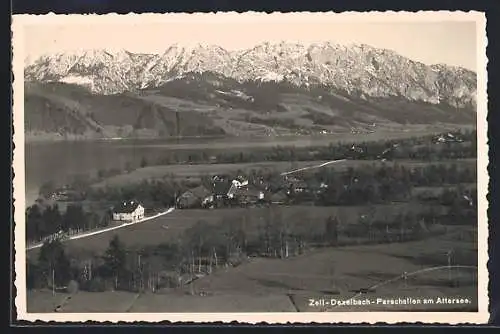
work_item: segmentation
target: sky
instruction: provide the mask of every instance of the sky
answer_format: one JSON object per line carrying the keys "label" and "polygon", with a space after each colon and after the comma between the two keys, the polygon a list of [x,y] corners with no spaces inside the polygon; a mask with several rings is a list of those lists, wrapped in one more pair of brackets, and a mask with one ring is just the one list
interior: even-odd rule
{"label": "sky", "polygon": [[429,65],[439,63],[464,67],[476,72],[477,50],[477,35],[476,22],[472,19],[449,19],[443,15],[441,20],[391,19],[371,19],[366,16],[361,19],[339,19],[334,16],[285,16],[243,16],[237,14],[224,18],[187,16],[171,17],[165,16],[160,19],[148,19],[136,17],[132,20],[103,18],[86,19],[81,15],[79,19],[62,21],[54,20],[38,21],[24,24],[24,50],[25,58],[32,60],[43,54],[81,49],[103,48],[111,50],[124,49],[132,52],[161,53],[174,43],[185,44],[215,44],[230,50],[248,48],[265,41],[276,42],[285,41],[306,43],[328,41],[344,44],[359,43],[393,50],[406,57]]}

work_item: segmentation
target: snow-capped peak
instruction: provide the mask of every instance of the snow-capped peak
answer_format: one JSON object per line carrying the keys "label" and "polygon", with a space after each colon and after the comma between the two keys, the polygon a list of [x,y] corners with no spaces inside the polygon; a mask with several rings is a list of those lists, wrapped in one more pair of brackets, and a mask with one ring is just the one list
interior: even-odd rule
{"label": "snow-capped peak", "polygon": [[408,99],[435,103],[446,102],[455,105],[466,105],[475,104],[476,84],[476,74],[465,69],[443,65],[426,65],[406,58],[390,50],[379,49],[363,44],[344,45],[328,41],[322,42],[302,43],[288,41],[264,42],[246,50],[228,51],[219,46],[199,43],[169,45],[161,54],[142,54],[132,53],[125,50],[77,50],[43,56],[35,60],[29,60],[25,70],[26,80],[45,81],[83,82],[88,88],[91,81],[94,93],[110,94],[160,85],[178,76],[192,72],[198,73],[213,72],[242,82],[248,80],[275,81],[287,81],[304,87],[313,82],[348,92],[357,92],[358,96],[375,97],[401,96]]}

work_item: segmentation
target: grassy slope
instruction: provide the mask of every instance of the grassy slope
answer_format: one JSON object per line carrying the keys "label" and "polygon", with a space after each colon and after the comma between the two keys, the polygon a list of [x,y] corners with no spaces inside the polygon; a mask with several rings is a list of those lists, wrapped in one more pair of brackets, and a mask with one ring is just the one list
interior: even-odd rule
{"label": "grassy slope", "polygon": [[[400,244],[362,246],[317,250],[304,255],[283,260],[271,259],[255,259],[236,268],[220,269],[211,275],[198,279],[192,287],[186,287],[154,294],[137,295],[133,293],[110,292],[100,293],[80,292],[64,303],[63,312],[236,312],[268,311],[281,312],[298,310],[303,312],[319,311],[323,308],[308,307],[307,299],[313,297],[347,299],[356,295],[355,290],[369,287],[401,275],[403,270],[409,273],[425,268],[446,264],[446,252],[453,248],[459,255],[454,260],[453,265],[477,265],[477,247],[471,239],[460,239],[459,235],[471,228],[461,227],[446,235],[425,240]],[[429,298],[444,297],[460,297],[471,298],[473,303],[467,307],[476,307],[475,299],[477,291],[474,287],[476,278],[474,270],[456,269],[452,277],[460,282],[460,287],[448,287],[448,272],[444,270],[419,274],[409,279],[406,284],[400,280],[382,286],[373,293],[356,298],[399,297]],[[68,295],[59,294],[54,297],[47,291],[33,291],[28,294],[29,312],[51,312],[55,305],[62,303]],[[420,310],[464,310],[464,305],[437,305],[425,306]],[[406,306],[375,306],[370,310],[406,310]],[[368,310],[357,307],[343,307],[332,310],[337,311]],[[195,293],[204,292],[209,296],[187,295],[192,289]]]}
{"label": "grassy slope", "polygon": [[[231,135],[261,135],[294,134],[301,129],[318,131],[325,130],[337,132],[350,131],[351,127],[373,129],[369,126],[376,122],[378,130],[420,124],[452,124],[469,125],[475,123],[475,113],[463,110],[455,110],[445,105],[434,105],[408,101],[398,98],[365,100],[333,92],[324,88],[315,88],[309,91],[304,89],[275,83],[248,83],[242,84],[223,78],[216,78],[221,86],[210,84],[216,79],[196,74],[191,80],[182,79],[168,82],[164,86],[135,93],[128,93],[106,96],[93,95],[81,87],[69,84],[53,83],[39,84],[27,83],[25,87],[25,123],[28,134],[54,133],[92,137],[147,137],[172,136],[176,134],[175,112],[179,112],[180,122],[180,134],[184,136]],[[251,96],[254,100],[238,97],[235,92]]]}
{"label": "grassy slope", "polygon": [[[219,224],[223,218],[233,220],[236,224],[241,221],[242,214],[248,217],[246,225],[249,230],[249,235],[256,233],[261,222],[260,218],[266,216],[266,208],[228,208],[228,209],[206,210],[177,210],[167,215],[142,223],[125,227],[108,233],[104,233],[76,240],[70,240],[66,242],[68,252],[101,253],[105,251],[114,235],[118,235],[127,246],[132,247],[154,246],[164,242],[173,242],[186,230],[200,221],[212,224]],[[337,216],[345,224],[357,223],[360,216],[369,212],[369,208],[365,206],[333,207],[299,206],[280,207],[284,221],[300,230],[322,233],[324,231],[326,218],[330,216]],[[427,206],[413,204],[389,204],[385,205],[377,205],[376,216],[380,219],[388,219],[397,214],[412,211],[418,212]],[[27,257],[35,259],[38,255],[39,249],[34,249],[27,252]]]}
{"label": "grassy slope", "polygon": [[[25,124],[27,133],[42,132],[58,132],[62,134],[72,134],[94,136],[115,137],[154,136],[171,136],[176,134],[176,119],[175,110],[164,106],[140,99],[133,95],[123,94],[118,95],[102,96],[90,94],[83,88],[73,85],[52,83],[50,84],[27,84],[25,94]],[[203,134],[224,134],[221,130],[214,126],[211,119],[198,113],[190,111],[186,111],[179,115],[181,126],[179,130],[180,135],[189,136]]]}
{"label": "grassy slope", "polygon": [[[290,294],[301,311],[315,311],[307,306],[307,297],[335,296],[339,298],[352,297],[357,289],[366,288],[401,275],[403,271],[411,272],[435,266],[446,265],[446,252],[454,248],[458,253],[455,264],[475,266],[477,262],[477,247],[472,241],[462,241],[451,234],[449,235],[411,243],[369,246],[352,246],[343,248],[319,250],[305,255],[284,260],[256,259],[250,263],[202,278],[195,282],[195,290],[217,295],[246,294],[271,295]],[[446,270],[419,274],[408,280],[406,287],[403,281],[397,281],[378,288],[372,296],[410,296],[417,297],[458,296],[474,298],[476,293],[473,287],[474,270],[456,270],[454,274],[462,284],[461,288],[446,287],[448,274]],[[359,298],[366,298],[365,294]]]}

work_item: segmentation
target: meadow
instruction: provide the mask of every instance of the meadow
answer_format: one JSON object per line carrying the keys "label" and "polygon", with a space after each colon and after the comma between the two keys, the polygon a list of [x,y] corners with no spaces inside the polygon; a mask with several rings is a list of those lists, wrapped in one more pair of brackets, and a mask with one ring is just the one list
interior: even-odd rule
{"label": "meadow", "polygon": [[[31,291],[28,295],[28,312],[52,312],[60,305],[60,312],[184,312],[188,310],[192,312],[305,312],[328,311],[392,311],[419,310],[454,311],[474,310],[477,306],[477,260],[476,231],[469,227],[457,227],[444,235],[423,240],[405,243],[342,247],[313,250],[301,256],[284,259],[251,258],[248,262],[236,267],[221,268],[212,274],[201,278],[182,288],[160,290],[155,293],[102,292],[96,293],[81,291],[71,296],[67,294],[58,294],[54,296],[48,291]],[[328,307],[311,307],[308,299],[321,297],[346,300],[350,298],[363,299],[410,297],[416,298],[459,297],[468,298],[472,303],[447,305],[440,304],[412,306],[398,305],[388,305]],[[465,266],[462,268],[451,267],[451,273],[446,266],[447,260],[446,253],[454,250],[451,266]],[[369,289],[368,294],[358,294],[359,289]],[[400,278],[404,271],[409,274],[406,281]],[[445,266],[438,270],[421,270],[440,266]]]}
{"label": "meadow", "polygon": [[[212,210],[199,209],[185,210],[176,210],[169,214],[146,222],[128,226],[106,233],[98,234],[80,239],[65,241],[67,253],[90,254],[101,254],[105,251],[113,237],[117,235],[126,246],[135,249],[175,241],[187,230],[199,222],[203,222],[216,226],[223,221],[234,222],[235,227],[245,217],[246,228],[249,234],[255,234],[267,215],[267,208],[228,208]],[[291,226],[295,226],[299,230],[310,233],[323,233],[326,219],[331,216],[338,217],[342,225],[357,224],[361,215],[375,213],[374,218],[389,220],[397,215],[412,212],[417,213],[432,206],[426,205],[421,205],[414,203],[394,203],[389,204],[370,206],[340,206],[326,207],[302,205],[288,206],[280,206],[279,209],[283,220]],[[40,249],[27,250],[27,257],[35,260]],[[433,206],[438,210],[440,206]]]}

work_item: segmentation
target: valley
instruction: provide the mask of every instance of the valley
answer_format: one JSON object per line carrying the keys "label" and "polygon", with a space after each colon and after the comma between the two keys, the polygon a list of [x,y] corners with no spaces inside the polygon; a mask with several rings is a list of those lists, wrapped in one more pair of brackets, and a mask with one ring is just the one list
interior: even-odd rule
{"label": "valley", "polygon": [[[322,295],[346,300],[370,298],[463,296],[471,300],[468,305],[432,306],[434,311],[477,311],[478,187],[476,73],[459,67],[423,64],[401,56],[392,51],[361,45],[342,46],[328,42],[307,44],[283,43],[263,43],[242,51],[228,51],[218,46],[183,47],[172,44],[161,54],[137,54],[126,51],[85,50],[45,55],[25,67],[25,102],[26,242],[37,247],[26,249],[28,312],[199,312],[332,311],[324,308],[311,308],[307,299]],[[380,304],[365,311],[410,310],[406,305],[391,308]],[[357,311],[354,306],[333,311]]]}

